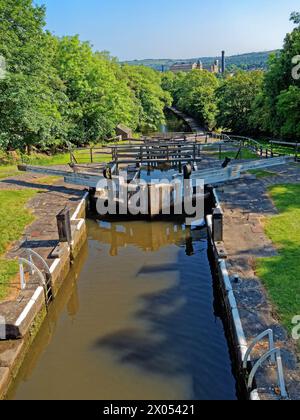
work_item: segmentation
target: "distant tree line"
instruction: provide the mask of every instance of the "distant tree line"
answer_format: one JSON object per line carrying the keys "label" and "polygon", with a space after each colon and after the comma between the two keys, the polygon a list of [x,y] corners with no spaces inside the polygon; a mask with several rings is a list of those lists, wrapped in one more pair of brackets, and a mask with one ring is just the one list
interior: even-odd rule
{"label": "distant tree line", "polygon": [[268,70],[243,71],[239,70],[233,73],[228,72],[225,78],[219,78],[205,71],[195,70],[188,74],[181,73],[175,74],[168,72],[164,74],[162,84],[163,88],[171,93],[174,103],[179,109],[196,117],[208,129],[221,129],[241,134],[278,137],[290,140],[300,140],[300,67],[295,67],[300,61],[300,13],[293,13],[290,18],[296,26],[294,30],[286,36],[282,50],[270,56]]}
{"label": "distant tree line", "polygon": [[4,150],[21,149],[29,151],[34,146],[44,150],[57,150],[68,141],[80,145],[108,138],[114,135],[116,126],[121,122],[134,130],[155,129],[164,121],[164,107],[172,102],[168,92],[161,89],[161,75],[153,70],[143,67],[122,66],[106,52],[94,52],[89,42],[81,42],[78,36],[59,38],[44,30],[45,22],[45,8],[33,4],[32,0],[0,0],[0,56],[6,60],[6,73],[0,77],[0,148]]}

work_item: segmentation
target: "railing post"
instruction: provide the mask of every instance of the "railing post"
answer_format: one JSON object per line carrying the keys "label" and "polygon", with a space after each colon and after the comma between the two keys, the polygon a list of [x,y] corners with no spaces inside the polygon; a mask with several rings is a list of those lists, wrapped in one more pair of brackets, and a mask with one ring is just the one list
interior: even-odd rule
{"label": "railing post", "polygon": [[26,288],[25,275],[24,270],[24,266],[22,262],[20,261],[19,260],[19,264],[20,280],[21,290],[24,290]]}

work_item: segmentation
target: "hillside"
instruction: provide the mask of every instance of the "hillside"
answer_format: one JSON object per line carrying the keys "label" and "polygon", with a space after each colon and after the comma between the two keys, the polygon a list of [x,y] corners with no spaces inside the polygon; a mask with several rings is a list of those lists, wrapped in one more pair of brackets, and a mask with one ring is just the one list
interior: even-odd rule
{"label": "hillside", "polygon": [[[229,70],[235,67],[248,70],[255,69],[266,69],[268,61],[269,55],[278,51],[268,51],[266,52],[257,52],[231,56],[226,57],[226,63]],[[205,67],[208,67],[217,59],[221,60],[221,57],[198,57],[199,58],[181,59],[151,59],[128,61],[124,62],[127,64],[134,65],[142,65],[153,68],[157,70],[162,70],[163,67],[166,72],[175,62],[196,62],[200,58],[200,59]]]}

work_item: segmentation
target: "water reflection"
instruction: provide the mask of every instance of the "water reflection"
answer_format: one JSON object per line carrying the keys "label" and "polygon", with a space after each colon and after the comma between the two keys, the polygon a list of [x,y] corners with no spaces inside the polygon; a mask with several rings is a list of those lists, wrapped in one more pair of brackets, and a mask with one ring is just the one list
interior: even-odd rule
{"label": "water reflection", "polygon": [[138,222],[116,223],[99,227],[99,222],[89,221],[88,226],[89,237],[88,253],[84,255],[81,267],[77,267],[57,298],[46,321],[29,354],[9,398],[24,399],[123,399],[127,400],[142,399],[158,400],[195,399],[235,399],[235,381],[232,375],[229,354],[222,323],[214,306],[214,293],[209,263],[207,257],[207,239],[205,230],[190,230],[179,224],[163,222]]}
{"label": "water reflection", "polygon": [[[142,223],[138,222],[126,223],[113,223],[105,221],[98,221],[99,229],[93,229],[92,234],[93,239],[110,245],[110,256],[117,256],[119,249],[132,245],[136,246],[146,252],[154,252],[163,247],[167,247],[173,244],[180,245],[185,244],[186,248],[186,255],[190,256],[194,254],[193,240],[191,227],[183,224],[174,224],[173,222],[157,223],[148,222]],[[193,236],[196,237],[196,229]]]}

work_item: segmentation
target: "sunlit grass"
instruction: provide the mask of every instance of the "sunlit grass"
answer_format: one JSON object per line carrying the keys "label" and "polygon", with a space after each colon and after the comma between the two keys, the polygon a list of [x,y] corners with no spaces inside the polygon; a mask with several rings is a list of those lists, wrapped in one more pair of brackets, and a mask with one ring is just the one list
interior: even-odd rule
{"label": "sunlit grass", "polygon": [[9,289],[9,285],[11,281],[16,275],[18,271],[18,265],[16,261],[7,260],[4,256],[9,246],[15,241],[21,238],[25,228],[28,225],[34,220],[34,217],[26,207],[27,202],[38,192],[35,190],[23,190],[21,191],[0,191],[0,260],[0,300],[6,297]]}
{"label": "sunlit grass", "polygon": [[[238,150],[234,151],[232,151],[224,152],[218,153],[220,152],[215,151],[210,154],[211,157],[213,157],[217,158],[221,160],[225,160],[226,156],[227,157],[234,160],[237,156]],[[247,149],[244,149],[238,157],[238,159],[246,159],[244,160],[251,159],[259,159],[259,156]]]}
{"label": "sunlit grass", "polygon": [[290,330],[292,329],[292,321],[293,317],[300,314],[300,212],[300,184],[296,185],[286,185],[274,186],[269,189],[270,194],[276,206],[280,213],[279,215],[268,218],[265,224],[265,230],[267,234],[278,249],[278,256],[270,258],[265,258],[257,260],[257,273],[264,283],[282,321],[285,326]]}
{"label": "sunlit grass", "polygon": [[278,175],[277,173],[269,171],[263,170],[259,170],[260,169],[256,170],[250,170],[249,173],[254,175],[258,178],[256,179],[260,179],[272,177],[277,177]]}
{"label": "sunlit grass", "polygon": [[19,173],[16,166],[10,165],[8,166],[0,166],[0,180],[3,179],[16,176]]}
{"label": "sunlit grass", "polygon": [[47,176],[39,178],[38,177],[37,183],[43,185],[52,185],[59,181],[59,180],[63,178],[56,176]]}

